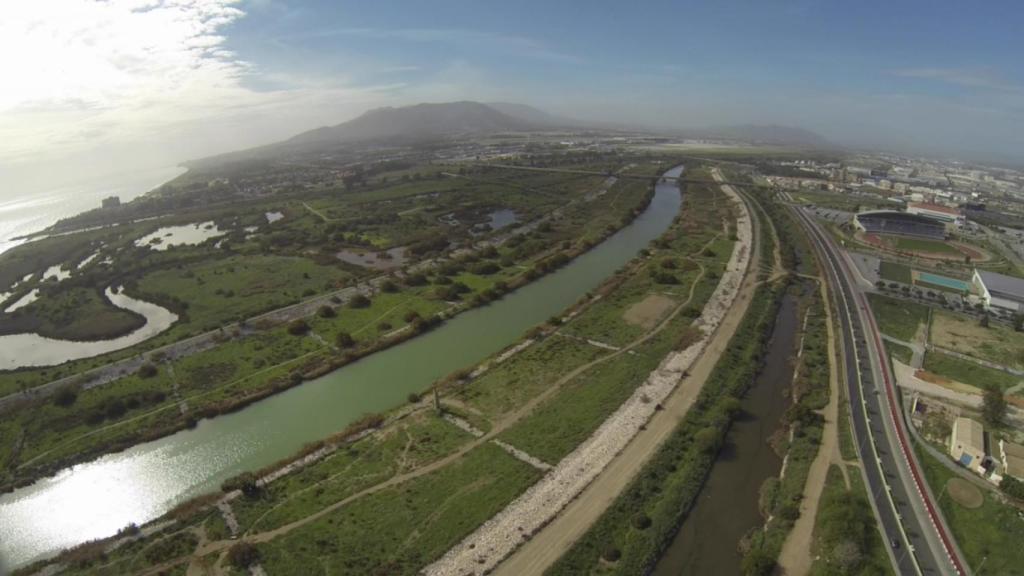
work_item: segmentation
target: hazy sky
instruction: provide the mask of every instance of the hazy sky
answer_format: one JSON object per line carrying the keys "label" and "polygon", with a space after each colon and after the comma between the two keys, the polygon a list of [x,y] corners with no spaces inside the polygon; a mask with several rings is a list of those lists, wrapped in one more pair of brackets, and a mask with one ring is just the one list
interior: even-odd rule
{"label": "hazy sky", "polygon": [[1024,41],[1020,32],[1024,6],[1010,2],[920,1],[826,1],[588,2],[447,0],[286,2],[278,0],[37,0],[5,3],[0,21],[0,190],[33,189],[111,171],[174,164],[182,160],[273,141],[316,126],[341,122],[375,105],[465,99],[518,101],[568,115],[678,127],[744,123],[774,123],[810,128],[839,143],[1024,162]]}

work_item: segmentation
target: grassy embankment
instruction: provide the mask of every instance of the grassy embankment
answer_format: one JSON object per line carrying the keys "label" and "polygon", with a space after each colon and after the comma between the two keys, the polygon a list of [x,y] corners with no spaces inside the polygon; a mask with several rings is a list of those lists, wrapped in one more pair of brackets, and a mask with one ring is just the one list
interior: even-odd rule
{"label": "grassy embankment", "polygon": [[925,369],[936,374],[967,384],[982,388],[988,385],[994,385],[1005,392],[1009,389],[1021,383],[1024,379],[1006,372],[980,365],[976,363],[938,352],[930,352],[925,355],[924,365]]}
{"label": "grassy embankment", "polygon": [[919,304],[891,298],[875,294],[868,294],[868,301],[874,315],[880,331],[885,334],[897,339],[910,342],[914,341],[920,325],[928,323],[929,308]]}
{"label": "grassy embankment", "polygon": [[885,548],[886,544],[879,532],[859,470],[851,465],[846,467],[851,487],[846,486],[838,464],[833,464],[829,469],[815,521],[812,554],[815,559],[809,572],[814,576],[836,576],[858,574],[894,574]]}

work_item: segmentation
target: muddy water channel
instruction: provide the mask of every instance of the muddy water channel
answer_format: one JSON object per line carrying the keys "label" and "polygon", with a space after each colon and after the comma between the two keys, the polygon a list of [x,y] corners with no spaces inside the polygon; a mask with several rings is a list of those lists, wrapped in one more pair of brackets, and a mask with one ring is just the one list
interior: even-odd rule
{"label": "muddy water channel", "polygon": [[[659,184],[648,208],[633,222],[563,268],[528,285],[487,306],[464,313],[431,332],[347,366],[339,370],[256,403],[240,411],[201,422],[197,427],[62,471],[57,475],[0,497],[0,573],[87,540],[109,536],[130,523],[141,524],[162,515],[178,503],[199,494],[217,490],[222,481],[245,470],[258,469],[296,452],[303,445],[341,430],[364,414],[384,411],[402,405],[410,392],[422,391],[438,378],[479,361],[515,342],[529,328],[558,313],[599,284],[667,229],[682,204],[675,180]],[[677,176],[683,169],[677,166],[665,175]]]}
{"label": "muddy water channel", "polygon": [[797,316],[798,298],[787,293],[780,306],[762,370],[741,403],[742,411],[730,428],[726,441],[694,506],[684,521],[674,540],[653,571],[654,576],[667,576],[715,574],[739,574],[741,558],[738,544],[747,532],[764,524],[758,509],[759,490],[764,480],[779,474],[783,462],[767,441],[778,429],[783,415],[790,403],[788,393],[794,370],[790,358],[794,351],[800,327]]}

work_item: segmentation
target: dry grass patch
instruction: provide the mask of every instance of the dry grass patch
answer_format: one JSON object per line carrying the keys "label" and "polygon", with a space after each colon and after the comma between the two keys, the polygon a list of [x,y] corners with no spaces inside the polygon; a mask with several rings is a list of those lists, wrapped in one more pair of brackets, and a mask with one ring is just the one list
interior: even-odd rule
{"label": "dry grass patch", "polygon": [[980,490],[968,481],[964,479],[955,477],[949,479],[946,485],[946,491],[952,499],[961,505],[969,509],[975,509],[980,507],[983,503],[983,496]]}
{"label": "dry grass patch", "polygon": [[641,327],[647,330],[654,328],[666,313],[673,308],[675,304],[675,300],[667,296],[659,294],[650,294],[641,301],[633,305],[624,312],[623,318],[628,324]]}
{"label": "dry grass patch", "polygon": [[972,318],[936,311],[933,315],[930,335],[932,344],[978,358],[1024,370],[1024,333],[1015,332],[1011,328],[992,322],[988,328],[982,327],[978,321]]}

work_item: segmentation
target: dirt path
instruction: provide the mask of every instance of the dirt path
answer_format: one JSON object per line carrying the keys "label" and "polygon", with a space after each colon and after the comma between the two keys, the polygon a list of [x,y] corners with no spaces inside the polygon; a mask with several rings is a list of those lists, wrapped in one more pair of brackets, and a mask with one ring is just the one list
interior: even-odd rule
{"label": "dirt path", "polygon": [[753,235],[755,252],[735,300],[701,355],[691,366],[688,373],[663,404],[663,410],[655,413],[648,423],[583,492],[557,515],[554,520],[496,567],[494,574],[501,576],[517,576],[527,574],[540,574],[560,558],[586,531],[625,488],[640,469],[673,431],[695,401],[704,383],[727,348],[751,301],[758,283],[756,276],[752,272],[761,255],[761,245],[757,242],[759,221],[750,210],[755,229]]}
{"label": "dirt path", "polygon": [[827,285],[818,277],[821,300],[825,307],[830,374],[829,381],[830,394],[828,403],[824,410],[824,427],[821,445],[808,473],[800,506],[800,515],[784,542],[778,561],[784,574],[800,575],[809,573],[813,559],[811,553],[814,524],[829,468],[833,464],[839,464],[846,478],[846,470],[838,448],[838,418],[839,396],[838,367],[836,363],[836,350],[832,314]]}

